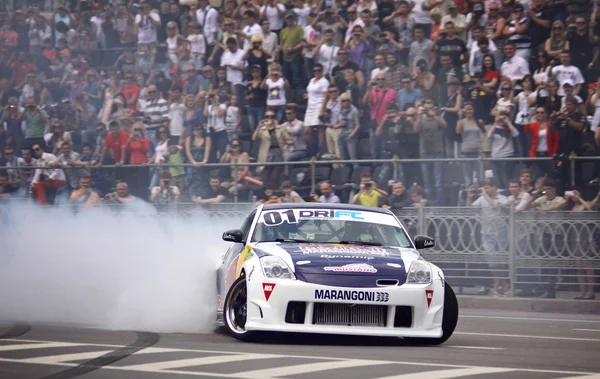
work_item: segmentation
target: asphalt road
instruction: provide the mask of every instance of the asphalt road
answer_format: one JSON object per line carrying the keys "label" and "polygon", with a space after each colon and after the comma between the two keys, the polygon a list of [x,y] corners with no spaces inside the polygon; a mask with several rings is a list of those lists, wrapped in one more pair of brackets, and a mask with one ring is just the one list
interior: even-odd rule
{"label": "asphalt road", "polygon": [[371,379],[444,379],[448,378],[489,379],[542,379],[567,378],[600,379],[600,316],[494,311],[463,310],[456,333],[446,344],[436,347],[412,346],[399,339],[349,338],[334,336],[280,336],[260,344],[240,343],[223,334],[161,334],[142,332],[97,330],[78,327],[29,325],[14,323],[0,323],[0,379],[59,379],[82,378],[86,379],[227,378]]}

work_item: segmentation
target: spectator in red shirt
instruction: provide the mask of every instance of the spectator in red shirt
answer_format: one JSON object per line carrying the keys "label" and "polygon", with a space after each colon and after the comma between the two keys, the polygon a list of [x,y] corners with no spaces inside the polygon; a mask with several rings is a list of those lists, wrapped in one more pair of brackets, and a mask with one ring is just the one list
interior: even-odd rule
{"label": "spectator in red shirt", "polygon": [[35,66],[27,61],[26,57],[25,52],[19,52],[17,57],[17,61],[12,64],[12,68],[15,81],[15,87],[19,88],[24,85],[26,78],[28,73],[35,72]]}
{"label": "spectator in red shirt", "polygon": [[129,134],[121,129],[121,125],[116,121],[112,121],[109,125],[110,133],[107,135],[98,165],[99,168],[103,163],[108,152],[112,153],[112,158],[116,166],[121,166],[124,162],[126,149],[129,141]]}
{"label": "spectator in red shirt", "polygon": [[125,75],[125,84],[123,88],[123,93],[127,103],[127,107],[131,114],[132,113],[137,111],[137,105],[138,99],[140,95],[141,90],[137,85],[134,80],[134,74],[128,71]]}
{"label": "spectator in red shirt", "polygon": [[375,78],[375,85],[369,83],[368,89],[363,99],[363,103],[366,104],[370,107],[370,118],[369,129],[371,149],[371,154],[372,158],[377,159],[381,151],[383,151],[382,146],[383,137],[375,134],[377,128],[381,123],[387,112],[387,108],[389,104],[397,99],[397,95],[396,91],[388,87],[388,82],[386,82],[386,75],[383,73],[378,73]]}
{"label": "spectator in red shirt", "polygon": [[[127,151],[130,165],[143,165],[148,161],[147,154],[150,149],[150,140],[147,138],[145,126],[142,122],[137,122],[132,126],[133,133],[129,138],[127,145]],[[148,195],[149,177],[149,169],[146,165],[139,167],[134,167],[126,169],[131,191],[134,195],[144,199],[146,199]]]}

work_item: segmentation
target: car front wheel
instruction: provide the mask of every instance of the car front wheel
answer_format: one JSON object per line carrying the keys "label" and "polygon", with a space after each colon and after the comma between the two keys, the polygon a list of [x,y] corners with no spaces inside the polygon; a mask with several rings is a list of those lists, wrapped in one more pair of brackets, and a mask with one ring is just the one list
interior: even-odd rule
{"label": "car front wheel", "polygon": [[423,345],[439,345],[447,341],[453,333],[457,325],[459,312],[458,302],[455,294],[452,288],[446,283],[444,287],[444,304],[442,324],[442,336],[439,338],[420,338],[408,337],[404,338],[411,343]]}
{"label": "car front wheel", "polygon": [[239,340],[246,341],[253,340],[256,336],[256,332],[248,331],[245,328],[247,317],[247,290],[246,279],[244,275],[242,275],[233,283],[226,297],[224,307],[224,325],[230,335]]}

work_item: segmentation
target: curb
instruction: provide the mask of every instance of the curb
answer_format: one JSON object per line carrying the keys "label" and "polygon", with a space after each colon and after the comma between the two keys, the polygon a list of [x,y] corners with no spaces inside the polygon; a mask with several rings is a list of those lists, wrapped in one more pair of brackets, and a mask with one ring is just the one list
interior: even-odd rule
{"label": "curb", "polygon": [[519,311],[538,312],[570,313],[579,314],[600,314],[600,301],[591,301],[564,299],[525,298],[497,298],[486,296],[457,295],[459,307],[464,308],[491,309]]}

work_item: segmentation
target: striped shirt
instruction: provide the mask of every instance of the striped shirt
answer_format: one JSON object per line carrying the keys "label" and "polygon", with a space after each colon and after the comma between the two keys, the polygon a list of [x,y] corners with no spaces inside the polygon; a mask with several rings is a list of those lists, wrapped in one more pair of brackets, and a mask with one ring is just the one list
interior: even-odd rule
{"label": "striped shirt", "polygon": [[146,102],[143,106],[143,111],[145,116],[149,117],[151,121],[146,124],[148,130],[154,130],[161,126],[166,122],[157,120],[167,118],[169,113],[168,104],[164,99],[160,98],[160,99],[151,100]]}

